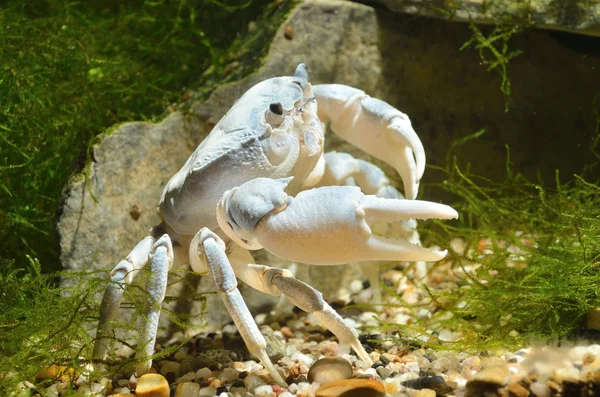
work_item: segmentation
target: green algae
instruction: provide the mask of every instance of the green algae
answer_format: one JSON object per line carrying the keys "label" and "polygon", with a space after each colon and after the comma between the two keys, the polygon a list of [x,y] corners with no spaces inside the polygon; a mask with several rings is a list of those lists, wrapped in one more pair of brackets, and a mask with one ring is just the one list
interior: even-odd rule
{"label": "green algae", "polygon": [[0,11],[0,90],[0,203],[0,245],[3,257],[8,260],[15,259],[25,267],[27,255],[42,258],[45,270],[58,269],[58,244],[54,229],[55,215],[62,189],[70,175],[83,165],[87,146],[91,139],[112,125],[126,121],[155,119],[173,104],[181,102],[199,85],[201,73],[214,65],[226,62],[228,48],[237,36],[246,33],[248,23],[259,15],[267,1],[237,2],[232,0],[225,3],[197,0],[170,2],[163,1],[103,2],[72,2],[65,0],[47,1],[39,0],[24,4],[18,1],[8,1]]}
{"label": "green algae", "polygon": [[[447,260],[435,265],[441,270],[449,266],[455,280],[442,288],[423,286],[429,293],[433,316],[415,324],[404,326],[382,322],[384,328],[399,329],[401,335],[427,340],[423,345],[440,349],[458,349],[469,352],[515,349],[535,343],[554,343],[558,340],[577,340],[595,336],[596,331],[586,329],[586,317],[600,306],[600,181],[597,176],[597,164],[591,164],[568,182],[562,183],[557,169],[555,184],[549,185],[530,181],[510,169],[510,155],[507,147],[506,178],[502,181],[493,181],[478,175],[467,165],[460,168],[452,153],[453,149],[478,138],[484,130],[455,143],[448,153],[447,165],[430,167],[446,176],[442,183],[425,185],[429,194],[442,193],[452,199],[444,201],[460,213],[459,221],[434,222],[433,226],[422,231],[423,239],[449,249]],[[437,332],[442,329],[459,330],[464,337],[454,342],[437,340]],[[465,247],[457,250],[449,243],[451,238],[462,238]],[[597,151],[599,141],[597,134],[590,147]]]}

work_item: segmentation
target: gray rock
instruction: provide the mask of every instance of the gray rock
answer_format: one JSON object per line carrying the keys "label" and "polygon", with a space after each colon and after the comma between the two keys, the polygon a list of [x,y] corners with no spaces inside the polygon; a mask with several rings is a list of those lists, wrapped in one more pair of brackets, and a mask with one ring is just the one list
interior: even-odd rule
{"label": "gray rock", "polygon": [[440,6],[440,1],[436,0],[372,0],[373,4],[381,4],[392,11],[446,19],[454,21],[485,23],[497,23],[501,21],[513,20],[514,22],[523,23],[528,20],[536,27],[546,29],[560,30],[591,35],[600,36],[600,3],[594,0],[534,0],[530,1],[510,0],[483,1],[479,0],[457,0],[445,2],[446,7]]}

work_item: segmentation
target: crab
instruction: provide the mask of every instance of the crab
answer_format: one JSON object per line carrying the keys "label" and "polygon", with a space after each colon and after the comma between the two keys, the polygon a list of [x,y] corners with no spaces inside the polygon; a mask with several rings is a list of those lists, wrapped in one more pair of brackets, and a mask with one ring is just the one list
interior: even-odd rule
{"label": "crab", "polygon": [[[275,255],[291,261],[316,265],[332,265],[368,261],[438,261],[446,255],[446,251],[425,248],[415,239],[413,219],[450,219],[459,216],[451,207],[437,203],[415,200],[425,165],[424,149],[407,116],[387,103],[370,97],[358,89],[339,84],[310,85],[306,65],[299,64],[293,76],[272,78],[258,83],[242,95],[164,188],[157,211],[162,220],[113,270],[102,300],[93,358],[99,364],[105,360],[112,332],[112,321],[117,314],[124,290],[131,282],[135,272],[149,265],[151,275],[147,287],[148,308],[138,349],[136,371],[140,376],[150,368],[162,302],[165,296],[168,273],[173,266],[189,263],[195,272],[208,272],[250,352],[257,357],[276,383],[286,384],[266,353],[266,344],[237,287],[237,279],[273,297],[283,295],[299,308],[314,315],[343,343],[350,345],[361,359],[372,366],[372,360],[358,340],[358,333],[325,301],[319,291],[294,277],[290,271],[255,263],[249,251],[263,248]],[[329,123],[334,133],[394,167],[402,178],[405,199],[377,166],[344,153],[323,153],[325,123]],[[398,221],[406,231],[405,238],[387,238],[372,233],[373,224]]]}

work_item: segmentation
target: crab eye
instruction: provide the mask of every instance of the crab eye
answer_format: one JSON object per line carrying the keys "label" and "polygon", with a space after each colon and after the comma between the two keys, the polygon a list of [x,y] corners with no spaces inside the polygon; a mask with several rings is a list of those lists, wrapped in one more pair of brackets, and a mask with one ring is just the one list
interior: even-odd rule
{"label": "crab eye", "polygon": [[271,103],[269,107],[270,111],[275,114],[280,116],[283,115],[283,108],[281,103]]}
{"label": "crab eye", "polygon": [[282,123],[283,119],[283,107],[281,103],[271,103],[267,112],[266,116],[266,120],[271,126],[276,127]]}

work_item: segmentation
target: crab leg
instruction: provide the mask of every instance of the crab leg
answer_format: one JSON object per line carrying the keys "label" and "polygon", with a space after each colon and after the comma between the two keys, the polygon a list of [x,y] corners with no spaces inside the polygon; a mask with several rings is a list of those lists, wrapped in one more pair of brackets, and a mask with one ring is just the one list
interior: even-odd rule
{"label": "crab leg", "polygon": [[403,180],[405,195],[408,199],[415,199],[418,193],[419,183],[425,169],[425,155],[421,141],[415,132],[407,115],[401,112],[385,102],[368,96],[361,90],[344,85],[334,84],[313,86],[313,92],[317,99],[319,118],[324,122],[330,121],[331,129],[339,136],[372,155],[386,162],[395,168]]}
{"label": "crab leg", "polygon": [[152,360],[149,358],[154,352],[154,348],[160,315],[161,305],[164,299],[166,292],[168,277],[168,272],[173,263],[174,257],[171,239],[169,238],[168,234],[165,234],[158,239],[152,248],[150,267],[151,274],[146,287],[147,297],[146,303],[147,305],[145,323],[141,333],[139,344],[142,350],[138,352],[136,358],[139,360],[136,366],[136,371],[138,375],[146,373],[152,364]]}
{"label": "crab leg", "polygon": [[[214,280],[218,292],[251,354],[257,357],[278,384],[284,386],[288,386],[272,363],[266,352],[266,341],[257,326],[237,287],[236,276],[225,252],[225,245],[221,238],[207,228],[203,228],[193,239],[198,242],[197,251],[200,260],[206,264]],[[192,246],[189,253],[193,255]],[[195,257],[194,261],[199,260]]]}
{"label": "crab leg", "polygon": [[[155,241],[153,237],[148,236],[136,245],[134,249],[111,271],[109,281],[100,306],[100,315],[92,357],[94,361],[102,361],[106,358],[106,354],[108,350],[109,340],[112,336],[112,322],[115,318],[118,312],[120,304],[123,298],[124,289],[131,283],[133,276],[133,272],[141,269],[148,263],[151,250]],[[102,364],[97,364],[97,369],[101,370]]]}
{"label": "crab leg", "polygon": [[371,359],[358,339],[358,334],[356,330],[348,325],[343,319],[323,298],[321,293],[309,285],[295,278],[289,270],[255,264],[253,259],[249,252],[232,243],[231,251],[228,256],[238,278],[259,291],[275,296],[283,295],[294,305],[306,312],[311,313],[317,317],[324,326],[337,336],[340,342],[350,345],[361,359],[371,367],[372,363]]}

